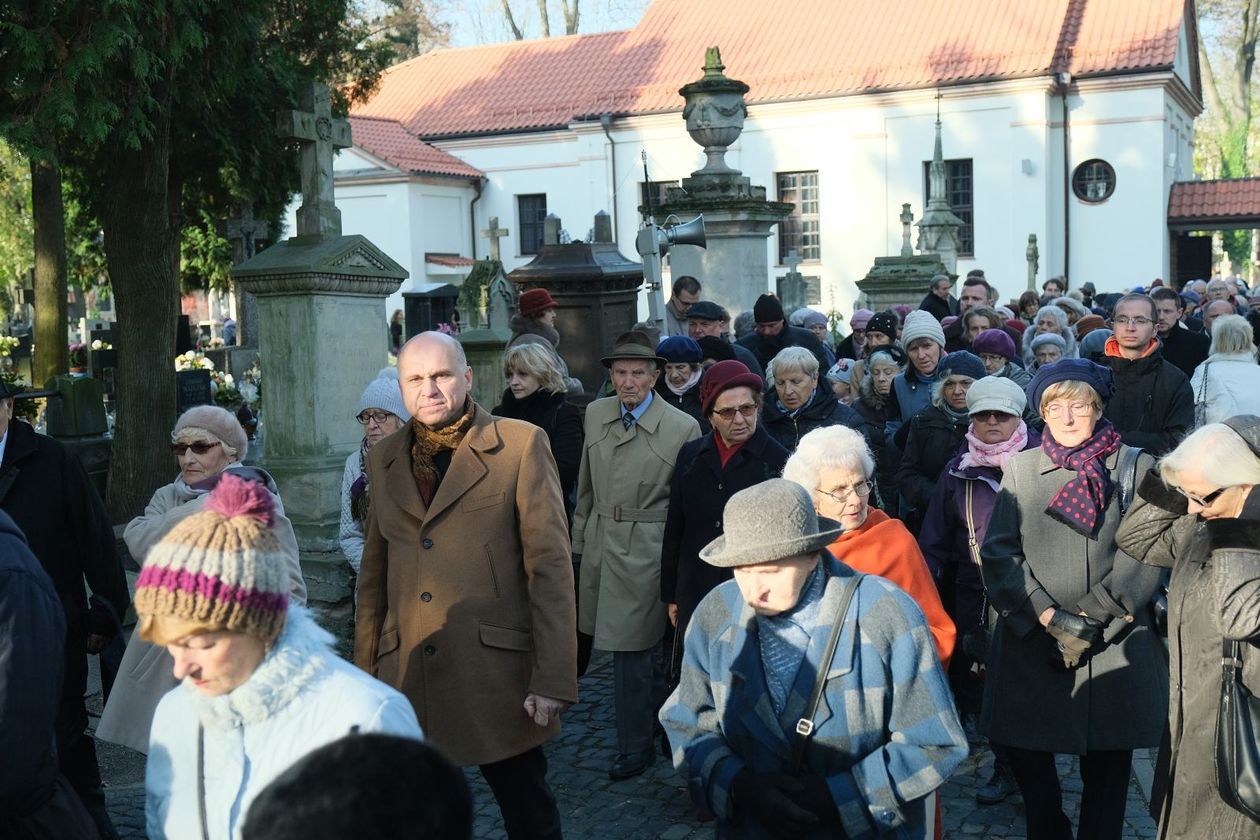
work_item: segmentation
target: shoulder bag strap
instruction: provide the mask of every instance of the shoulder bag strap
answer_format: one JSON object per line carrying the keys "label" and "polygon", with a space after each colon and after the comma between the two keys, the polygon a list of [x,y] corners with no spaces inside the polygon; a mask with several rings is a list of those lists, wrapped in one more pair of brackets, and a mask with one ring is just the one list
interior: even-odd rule
{"label": "shoulder bag strap", "polygon": [[1126,447],[1123,451],[1118,465],[1119,477],[1119,502],[1120,513],[1123,517],[1131,505],[1136,490],[1137,478],[1137,465],[1143,449],[1139,447]]}
{"label": "shoulder bag strap", "polygon": [[197,799],[199,820],[202,840],[209,840],[209,835],[206,801],[204,766],[204,729],[199,723],[198,730],[197,755]]}
{"label": "shoulder bag strap", "polygon": [[969,552],[973,562],[978,567],[982,566],[979,547],[977,542],[973,511],[973,484],[972,480],[965,480],[965,514],[968,537]]}
{"label": "shoulder bag strap", "polygon": [[862,580],[867,575],[855,572],[852,582],[842,595],[822,658],[818,664],[818,674],[807,705],[805,715],[797,722],[796,731],[800,737],[794,743],[790,774],[795,775],[799,772],[807,745],[814,731],[814,721],[826,686],[827,678],[849,608]]}

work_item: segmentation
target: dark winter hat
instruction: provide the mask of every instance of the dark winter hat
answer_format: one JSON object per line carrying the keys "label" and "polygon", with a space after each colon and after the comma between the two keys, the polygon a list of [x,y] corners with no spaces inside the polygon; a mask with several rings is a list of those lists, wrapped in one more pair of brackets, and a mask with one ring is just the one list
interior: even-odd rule
{"label": "dark winter hat", "polygon": [[670,336],[660,341],[656,348],[657,355],[672,363],[700,363],[703,358],[703,354],[698,343],[690,337],[684,336]]}
{"label": "dark winter hat", "polygon": [[748,387],[756,394],[764,391],[765,384],[763,379],[749,370],[746,365],[736,360],[720,361],[708,369],[703,375],[700,385],[700,394],[703,414],[708,415],[718,396],[724,391],[737,387]]}
{"label": "dark winter hat", "polygon": [[535,288],[524,291],[520,294],[517,301],[520,314],[527,317],[535,317],[549,309],[558,308],[558,304],[545,288]]}
{"label": "dark winter hat", "polygon": [[1099,329],[1104,329],[1106,324],[1103,318],[1094,314],[1090,314],[1080,319],[1075,326],[1075,332],[1078,342],[1093,331]]}
{"label": "dark winter hat", "polygon": [[1112,370],[1085,359],[1063,359],[1058,362],[1040,367],[1025,389],[1029,403],[1035,410],[1040,411],[1041,399],[1046,389],[1052,384],[1068,381],[1078,381],[1088,385],[1096,391],[1104,403],[1111,397],[1113,386]]}
{"label": "dark winter hat", "polygon": [[767,293],[760,296],[755,303],[753,310],[755,323],[760,324],[774,323],[785,319],[784,311],[781,302],[775,297]]}
{"label": "dark winter hat", "polygon": [[618,336],[610,353],[601,358],[601,362],[605,367],[610,368],[613,360],[640,359],[655,361],[659,368],[668,362],[656,354],[647,335],[639,331],[629,331]]}
{"label": "dark winter hat", "polygon": [[1198,293],[1192,290],[1185,290],[1180,293],[1182,300],[1197,307],[1202,304],[1202,298]]}
{"label": "dark winter hat", "polygon": [[705,336],[696,341],[701,350],[702,359],[714,359],[720,362],[737,358],[734,350],[730,342],[716,336]]}
{"label": "dark winter hat", "polygon": [[987,370],[978,356],[968,351],[956,351],[947,355],[941,362],[938,369],[938,379],[943,380],[950,376],[965,376],[975,380],[983,379],[987,374]]}
{"label": "dark winter hat", "polygon": [[867,323],[866,330],[868,335],[873,332],[881,333],[887,335],[893,342],[897,341],[899,322],[896,315],[891,312],[886,311],[875,314]]}
{"label": "dark winter hat", "polygon": [[1014,359],[1016,351],[1013,339],[1002,329],[986,329],[977,335],[972,344],[972,349],[977,355],[985,353],[1002,356],[1008,360]]}
{"label": "dark winter hat", "polygon": [[702,300],[692,304],[684,317],[688,320],[720,321],[725,320],[725,314],[719,305],[712,301]]}

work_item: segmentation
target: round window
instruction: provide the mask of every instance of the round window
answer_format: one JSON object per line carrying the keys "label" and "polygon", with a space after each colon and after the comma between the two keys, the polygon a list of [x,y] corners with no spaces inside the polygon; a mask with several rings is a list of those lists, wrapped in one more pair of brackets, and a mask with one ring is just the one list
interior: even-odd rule
{"label": "round window", "polygon": [[1084,162],[1076,168],[1072,181],[1073,191],[1077,198],[1088,203],[1100,203],[1108,199],[1114,192],[1116,183],[1116,175],[1112,165],[1100,159],[1093,159]]}

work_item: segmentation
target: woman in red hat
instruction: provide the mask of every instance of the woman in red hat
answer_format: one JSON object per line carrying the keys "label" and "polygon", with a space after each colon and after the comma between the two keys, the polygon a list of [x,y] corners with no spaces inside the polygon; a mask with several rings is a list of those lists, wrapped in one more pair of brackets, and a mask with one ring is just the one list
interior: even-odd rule
{"label": "woman in red hat", "polygon": [[555,326],[557,315],[558,304],[546,288],[535,288],[522,291],[517,302],[518,311],[510,320],[512,334],[507,346],[511,347],[528,343],[538,344],[550,350],[563,377],[569,394],[576,395],[583,393],[583,385],[579,380],[570,376],[568,368],[558,351],[560,336]]}

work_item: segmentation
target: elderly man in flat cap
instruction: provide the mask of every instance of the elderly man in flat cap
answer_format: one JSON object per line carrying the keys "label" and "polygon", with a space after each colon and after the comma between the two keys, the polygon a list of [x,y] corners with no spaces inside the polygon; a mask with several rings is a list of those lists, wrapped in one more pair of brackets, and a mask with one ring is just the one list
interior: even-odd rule
{"label": "elderly man in flat cap", "polygon": [[967,756],[967,743],[923,613],[906,593],[881,577],[857,574],[824,549],[842,532],[839,522],[818,518],[807,489],[797,483],[775,478],[734,494],[724,509],[724,532],[701,551],[702,561],[734,570],[734,579],[718,586],[700,604],[687,631],[680,683],[659,714],[696,805],[717,816],[720,836],[759,837],[931,837],[933,809],[925,801]]}
{"label": "elderly man in flat cap", "polygon": [[594,637],[594,648],[613,651],[618,752],[609,771],[613,779],[629,778],[645,771],[654,762],[653,733],[654,714],[666,691],[658,650],[667,622],[665,605],[660,601],[660,560],[672,478],[679,449],[687,442],[701,436],[698,421],[652,394],[665,360],[657,356],[644,334],[630,331],[617,338],[613,351],[600,361],[609,369],[615,395],[591,402],[584,417],[585,444],[578,480],[577,503],[572,532],[573,553],[579,564],[578,630]]}

